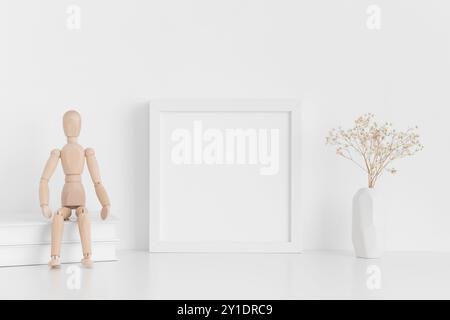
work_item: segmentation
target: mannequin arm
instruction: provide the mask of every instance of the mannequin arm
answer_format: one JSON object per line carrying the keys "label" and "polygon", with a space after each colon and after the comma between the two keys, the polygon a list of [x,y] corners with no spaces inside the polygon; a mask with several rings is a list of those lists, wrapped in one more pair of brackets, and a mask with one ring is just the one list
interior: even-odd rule
{"label": "mannequin arm", "polygon": [[51,218],[52,213],[49,207],[49,186],[48,184],[50,179],[54,173],[57,167],[60,157],[60,150],[52,150],[50,157],[47,162],[41,177],[39,189],[39,196],[40,204],[42,211],[43,215],[47,218]]}
{"label": "mannequin arm", "polygon": [[109,214],[110,208],[110,201],[107,192],[102,183],[100,175],[99,168],[95,155],[95,151],[89,147],[85,152],[87,165],[90,175],[94,184],[96,194],[98,199],[102,206],[101,215],[102,219],[106,219]]}

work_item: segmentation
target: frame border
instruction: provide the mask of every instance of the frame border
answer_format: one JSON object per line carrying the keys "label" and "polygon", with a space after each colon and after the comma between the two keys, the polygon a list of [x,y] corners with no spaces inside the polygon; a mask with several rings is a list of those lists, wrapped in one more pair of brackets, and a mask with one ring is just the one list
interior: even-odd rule
{"label": "frame border", "polygon": [[[234,252],[275,253],[301,253],[301,225],[300,221],[301,209],[301,134],[302,124],[300,100],[151,100],[149,106],[149,243],[149,252],[153,253],[162,252],[182,253],[195,252],[201,253]],[[160,194],[160,112],[230,112],[290,112],[290,118],[290,233],[290,242],[284,242],[175,242],[161,241],[159,236]]]}

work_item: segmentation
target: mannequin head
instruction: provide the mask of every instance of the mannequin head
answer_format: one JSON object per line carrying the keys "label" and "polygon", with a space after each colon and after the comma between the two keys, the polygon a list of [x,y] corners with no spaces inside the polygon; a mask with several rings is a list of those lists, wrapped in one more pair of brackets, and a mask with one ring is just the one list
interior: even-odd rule
{"label": "mannequin head", "polygon": [[76,111],[74,110],[70,110],[65,113],[63,117],[63,126],[65,135],[69,138],[76,138],[79,136],[81,128],[81,118],[80,114]]}

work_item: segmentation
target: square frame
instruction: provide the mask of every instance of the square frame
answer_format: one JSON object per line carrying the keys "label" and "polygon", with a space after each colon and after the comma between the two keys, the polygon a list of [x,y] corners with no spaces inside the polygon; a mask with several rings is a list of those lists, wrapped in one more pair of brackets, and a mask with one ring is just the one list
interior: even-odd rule
{"label": "square frame", "polygon": [[[301,211],[301,111],[300,102],[296,100],[152,100],[149,106],[149,217],[149,252],[177,252],[181,253],[192,252],[249,252],[272,253],[301,253],[301,225],[300,221]],[[216,241],[184,242],[163,241],[160,237],[160,185],[161,181],[160,170],[160,141],[161,137],[160,126],[160,116],[161,112],[286,112],[290,113],[289,134],[289,153],[290,157],[289,162],[289,212],[289,241],[283,242],[220,242]]]}

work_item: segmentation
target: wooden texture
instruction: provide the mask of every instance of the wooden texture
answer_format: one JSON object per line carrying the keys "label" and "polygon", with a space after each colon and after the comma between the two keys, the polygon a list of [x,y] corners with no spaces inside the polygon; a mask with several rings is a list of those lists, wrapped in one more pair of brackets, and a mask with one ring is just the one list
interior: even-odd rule
{"label": "wooden texture", "polygon": [[83,255],[82,264],[87,267],[92,266],[92,262],[90,220],[88,214],[87,208],[85,207],[86,197],[81,177],[86,163],[94,185],[96,194],[102,207],[101,214],[102,219],[106,219],[110,211],[110,201],[105,188],[102,184],[99,171],[99,167],[96,159],[94,150],[89,148],[85,150],[78,142],[78,138],[81,128],[81,117],[78,112],[72,110],[65,113],[63,117],[63,126],[64,132],[67,138],[67,144],[60,150],[53,150],[42,173],[39,190],[39,196],[42,213],[46,218],[51,218],[52,212],[49,206],[49,181],[56,169],[60,159],[65,177],[65,183],[61,195],[61,201],[62,207],[55,216],[53,220],[52,233],[51,259],[49,263],[50,267],[58,267],[60,253],[61,241],[63,233],[64,221],[70,217],[72,210],[76,210],[78,224],[82,245]]}

